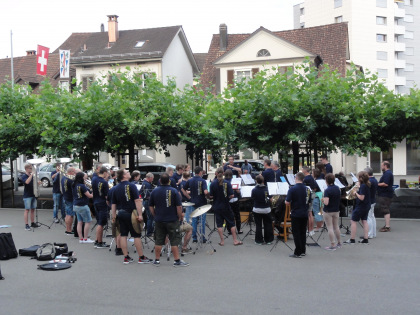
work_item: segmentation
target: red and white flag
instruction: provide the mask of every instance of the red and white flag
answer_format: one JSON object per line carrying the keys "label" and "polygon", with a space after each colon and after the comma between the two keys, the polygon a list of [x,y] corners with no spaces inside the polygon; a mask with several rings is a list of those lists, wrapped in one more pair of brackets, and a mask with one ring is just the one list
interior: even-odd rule
{"label": "red and white flag", "polygon": [[49,52],[49,48],[39,45],[37,47],[37,74],[40,75],[46,75],[47,73],[47,68]]}

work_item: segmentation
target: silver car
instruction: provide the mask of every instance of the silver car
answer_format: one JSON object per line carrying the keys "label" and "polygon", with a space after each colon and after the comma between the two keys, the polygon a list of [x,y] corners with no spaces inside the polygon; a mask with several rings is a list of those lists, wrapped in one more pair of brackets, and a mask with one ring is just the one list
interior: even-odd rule
{"label": "silver car", "polygon": [[45,164],[40,167],[38,175],[39,179],[41,182],[42,187],[47,187],[51,186],[53,182],[51,176],[51,172],[55,170],[55,164]]}

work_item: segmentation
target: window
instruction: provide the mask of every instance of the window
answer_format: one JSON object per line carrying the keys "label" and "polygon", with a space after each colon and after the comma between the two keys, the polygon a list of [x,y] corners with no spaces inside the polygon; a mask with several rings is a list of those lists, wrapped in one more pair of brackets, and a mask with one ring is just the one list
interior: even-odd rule
{"label": "window", "polygon": [[258,51],[257,56],[258,57],[266,57],[271,56],[270,52],[266,49],[262,49]]}
{"label": "window", "polygon": [[374,173],[382,173],[381,168],[381,162],[386,161],[390,162],[391,166],[391,172],[393,168],[393,149],[391,148],[390,147],[389,151],[383,152],[370,152],[369,156],[370,158],[370,167],[372,168]]}
{"label": "window", "polygon": [[414,47],[406,47],[405,54],[405,55],[409,56],[413,56],[414,54]]}
{"label": "window", "polygon": [[414,22],[414,16],[410,14],[406,14],[404,18],[404,22],[406,22],[410,23]]}
{"label": "window", "polygon": [[416,140],[418,141],[407,141],[406,146],[406,151],[407,171],[407,175],[418,175],[420,172],[420,141]]}
{"label": "window", "polygon": [[414,64],[411,64],[407,63],[405,69],[405,71],[410,72],[414,71]]}
{"label": "window", "polygon": [[386,42],[387,40],[387,35],[383,34],[376,34],[376,41],[379,42]]}
{"label": "window", "polygon": [[388,53],[385,51],[377,51],[377,60],[388,60]]}
{"label": "window", "polygon": [[339,23],[343,22],[343,16],[339,16],[335,17],[335,23]]}
{"label": "window", "polygon": [[388,76],[388,70],[386,69],[377,69],[378,74],[378,78],[387,78]]}
{"label": "window", "polygon": [[376,6],[382,8],[387,8],[387,0],[376,0]]}
{"label": "window", "polygon": [[342,7],[342,0],[334,0],[334,8]]}
{"label": "window", "polygon": [[249,81],[251,78],[251,70],[240,70],[236,71],[236,78],[235,78],[237,82],[242,81],[242,80]]}
{"label": "window", "polygon": [[259,68],[253,68],[251,69],[245,69],[231,70],[227,70],[227,83],[229,87],[231,87],[235,86],[235,82],[237,82],[245,80],[245,82],[247,82],[259,72]]}
{"label": "window", "polygon": [[94,77],[92,76],[85,76],[83,77],[82,78],[82,91],[86,91],[88,88],[92,83],[94,81]]}
{"label": "window", "polygon": [[386,25],[387,23],[386,24],[387,20],[386,17],[381,16],[377,16],[376,19],[376,24],[379,25]]}
{"label": "window", "polygon": [[415,83],[414,80],[406,80],[406,87],[409,88],[413,88],[415,87]]}
{"label": "window", "polygon": [[404,35],[404,38],[407,39],[414,39],[414,32],[412,31],[406,31]]}
{"label": "window", "polygon": [[300,8],[300,15],[304,15],[305,11],[304,13],[304,8]]}
{"label": "window", "polygon": [[143,47],[143,46],[145,43],[145,41],[139,41],[135,44],[135,48],[139,48]]}

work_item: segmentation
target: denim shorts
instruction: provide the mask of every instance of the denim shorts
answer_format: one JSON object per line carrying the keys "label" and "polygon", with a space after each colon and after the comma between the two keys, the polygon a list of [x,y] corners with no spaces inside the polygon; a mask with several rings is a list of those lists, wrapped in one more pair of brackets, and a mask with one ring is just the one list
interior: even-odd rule
{"label": "denim shorts", "polygon": [[75,214],[73,208],[73,203],[72,201],[68,201],[64,200],[66,215],[70,216],[74,216]]}
{"label": "denim shorts", "polygon": [[35,197],[30,197],[26,198],[23,198],[24,204],[25,209],[36,209],[37,205],[37,201]]}
{"label": "denim shorts", "polygon": [[85,205],[86,206],[78,206],[74,205],[73,208],[77,216],[78,222],[90,223],[92,220],[92,219],[89,206]]}

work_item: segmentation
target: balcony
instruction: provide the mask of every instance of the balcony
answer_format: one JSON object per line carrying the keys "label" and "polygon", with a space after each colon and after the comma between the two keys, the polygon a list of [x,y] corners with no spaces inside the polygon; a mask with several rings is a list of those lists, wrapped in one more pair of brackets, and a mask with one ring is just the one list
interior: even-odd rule
{"label": "balcony", "polygon": [[398,69],[404,69],[406,65],[406,60],[399,59],[395,59],[395,68]]}
{"label": "balcony", "polygon": [[395,85],[398,86],[402,86],[406,85],[406,77],[399,76],[395,76]]}
{"label": "balcony", "polygon": [[405,26],[401,25],[395,25],[394,27],[394,31],[396,35],[404,35],[405,33]]}
{"label": "balcony", "polygon": [[396,18],[404,18],[405,16],[405,9],[397,8],[396,8],[394,12],[395,19]]}
{"label": "balcony", "polygon": [[404,52],[406,48],[406,47],[405,43],[397,42],[395,42],[394,47],[395,51],[398,52]]}

